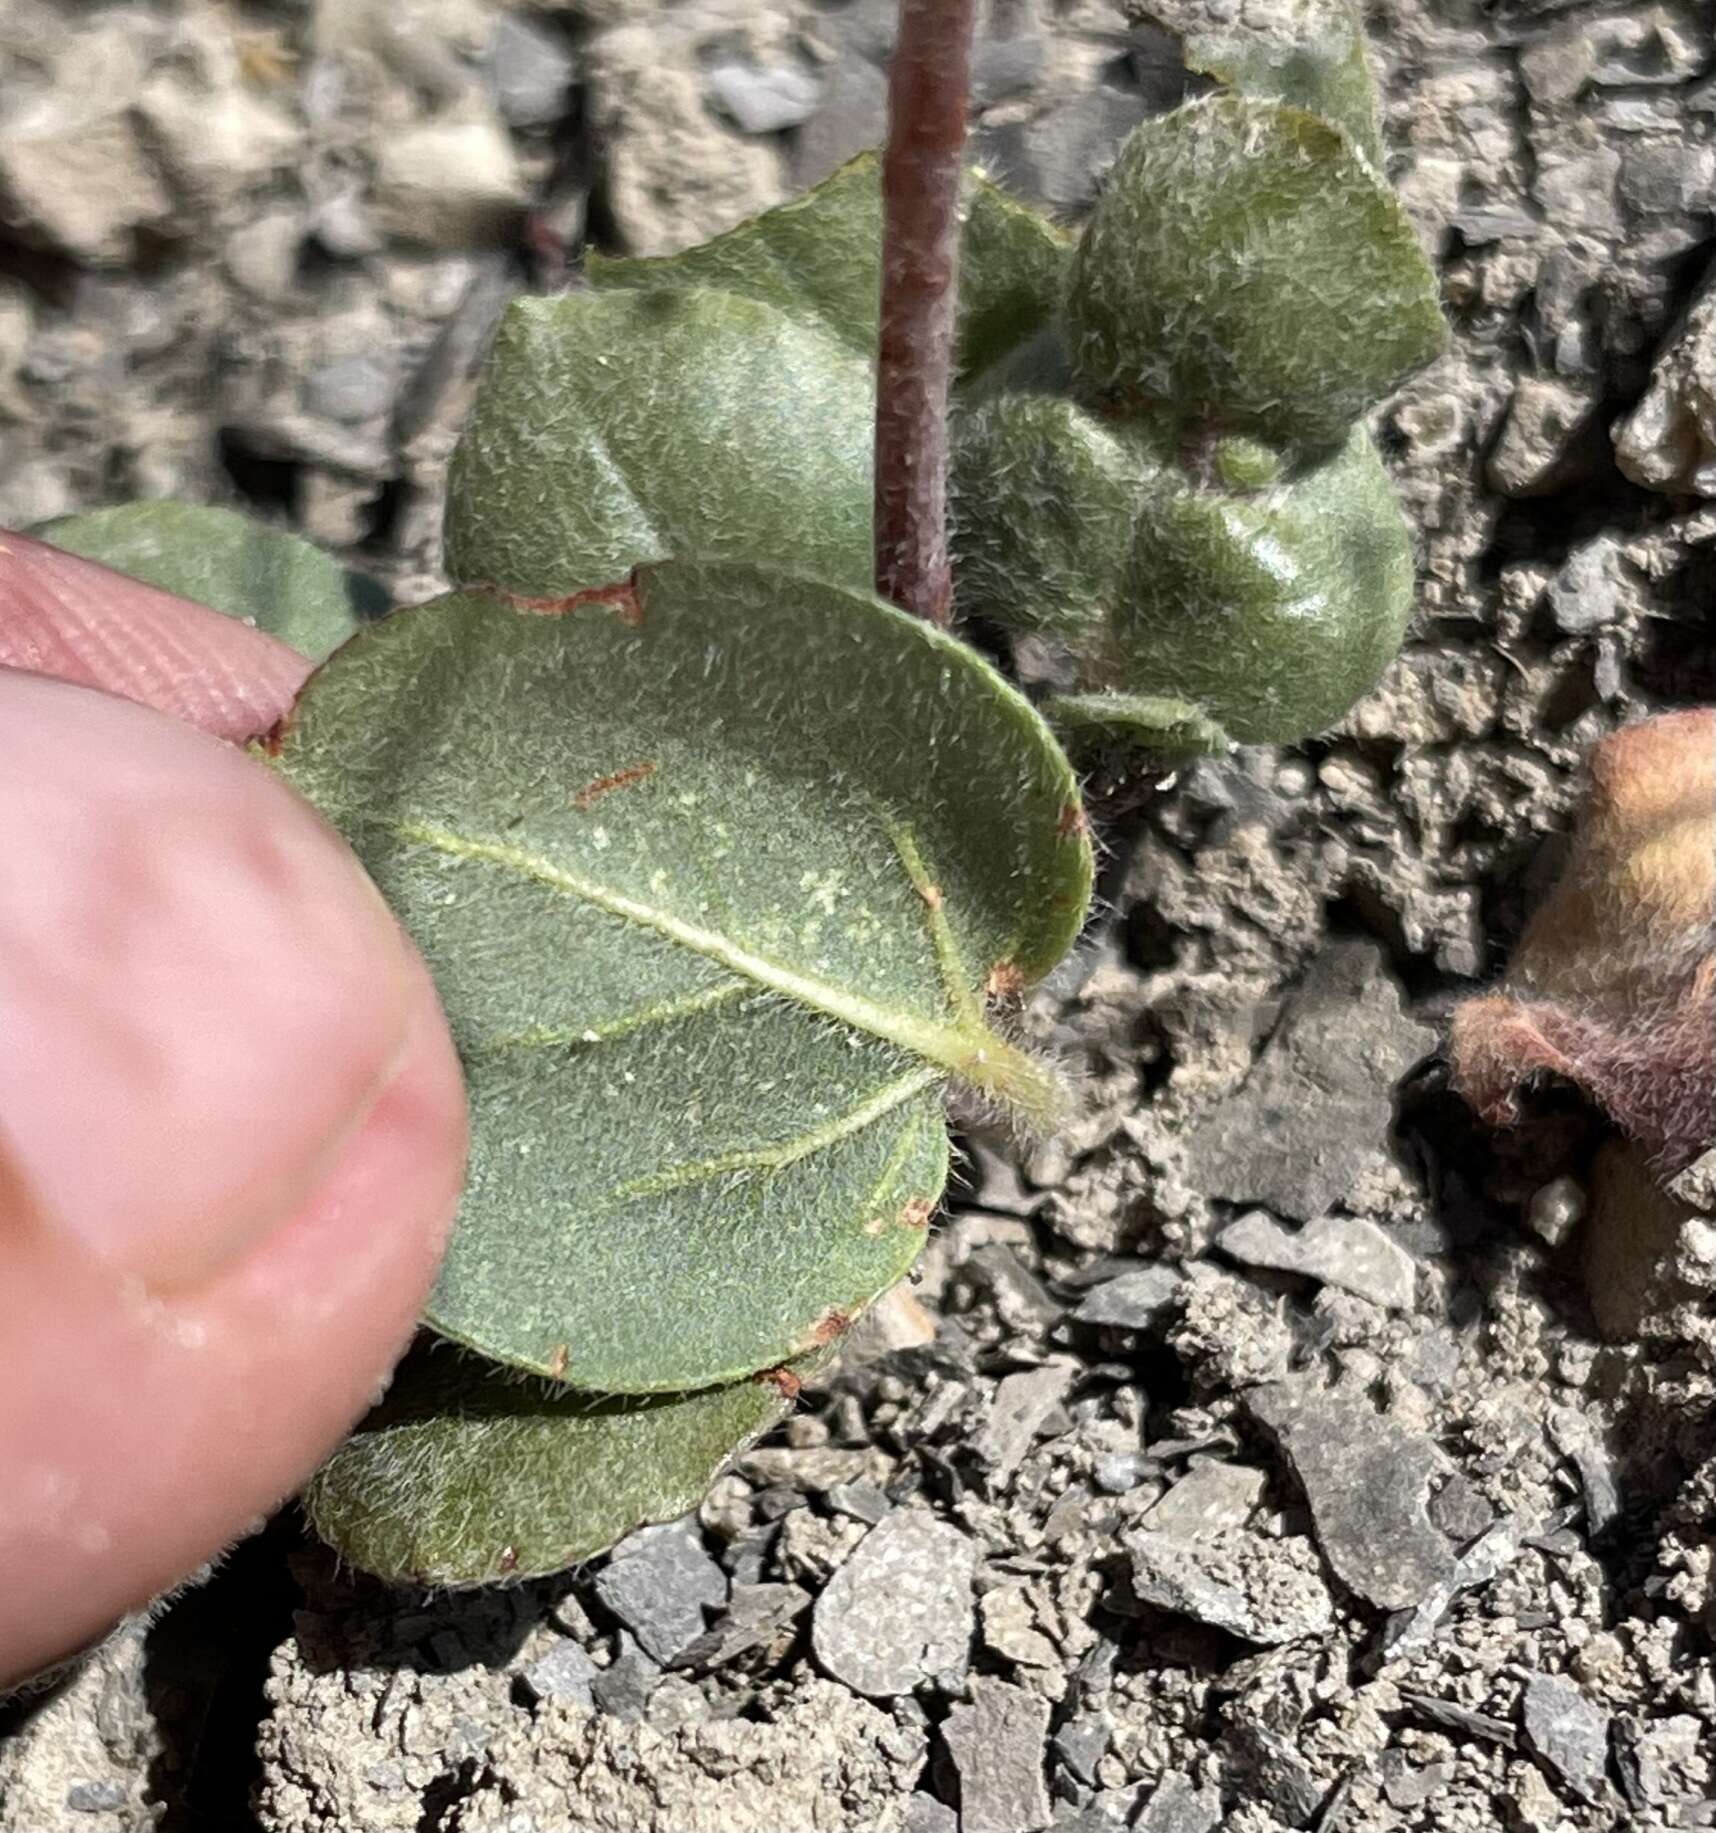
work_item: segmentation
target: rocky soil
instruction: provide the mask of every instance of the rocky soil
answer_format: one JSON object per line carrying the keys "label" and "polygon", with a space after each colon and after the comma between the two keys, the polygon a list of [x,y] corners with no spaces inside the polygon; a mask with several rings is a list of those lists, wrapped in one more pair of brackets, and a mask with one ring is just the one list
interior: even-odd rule
{"label": "rocky soil", "polygon": [[[1379,0],[1372,22],[1389,105],[1393,173],[1440,265],[1457,347],[1378,417],[1421,538],[1422,589],[1413,640],[1382,686],[1324,741],[1191,768],[1109,844],[1103,918],[1027,1019],[1083,1083],[1077,1123],[1025,1155],[977,1130],[916,1290],[939,1326],[925,1343],[897,1316],[867,1323],[839,1372],[683,1522],[638,1533],[604,1563],[556,1582],[436,1600],[345,1575],[284,1515],[212,1579],[2,1724],[0,1824],[10,1832],[431,1833],[1108,1833],[1387,1833],[1716,1827],[1716,1232],[1686,1230],[1680,1268],[1693,1302],[1598,1337],[1580,1272],[1593,1120],[1552,1100],[1513,1138],[1488,1137],[1447,1091],[1435,1050],[1449,1005],[1495,972],[1555,865],[1589,743],[1645,711],[1716,698],[1709,610],[1716,597],[1716,23],[1694,0]],[[404,595],[435,583],[439,483],[477,356],[506,296],[561,284],[583,245],[665,251],[787,196],[881,133],[885,0],[318,0],[160,0],[109,8],[10,0],[0,20],[0,525],[139,494],[239,501],[346,551]],[[979,62],[979,152],[1014,187],[1070,215],[1159,88],[1161,38],[1121,0],[991,0]]]}

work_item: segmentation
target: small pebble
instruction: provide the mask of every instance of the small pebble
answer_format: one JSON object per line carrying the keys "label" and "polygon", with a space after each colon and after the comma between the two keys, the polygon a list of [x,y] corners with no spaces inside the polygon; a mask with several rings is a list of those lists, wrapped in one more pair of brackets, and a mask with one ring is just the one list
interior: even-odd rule
{"label": "small pebble", "polygon": [[1143,1474],[1144,1460],[1139,1453],[1121,1453],[1104,1457],[1097,1462],[1092,1473],[1096,1485],[1107,1493],[1115,1495],[1125,1494],[1137,1486]]}
{"label": "small pebble", "polygon": [[567,1701],[590,1709],[593,1704],[592,1684],[599,1671],[583,1648],[573,1641],[562,1641],[525,1669],[520,1677],[524,1685],[538,1701],[556,1700]]}
{"label": "small pebble", "polygon": [[936,1676],[961,1674],[967,1665],[974,1620],[972,1587],[976,1548],[960,1529],[920,1508],[896,1508],[866,1535],[816,1599],[811,1640],[818,1661],[830,1675],[872,1699],[908,1693]]}
{"label": "small pebble", "polygon": [[1538,1188],[1531,1197],[1526,1213],[1526,1224],[1536,1236],[1551,1248],[1559,1248],[1568,1238],[1585,1215],[1586,1201],[1584,1190],[1578,1180],[1569,1175],[1563,1175]]}
{"label": "small pebble", "polygon": [[707,72],[706,80],[711,97],[742,131],[751,135],[769,134],[800,125],[814,113],[822,96],[822,83],[807,70],[788,64],[773,64],[762,67],[731,61],[714,64]]}
{"label": "small pebble", "polygon": [[642,1648],[658,1662],[668,1662],[705,1631],[704,1608],[725,1604],[728,1592],[727,1576],[708,1554],[694,1516],[676,1522],[644,1528],[620,1543],[594,1583],[600,1601],[632,1630]]}
{"label": "small pebble", "polygon": [[591,1689],[594,1702],[603,1712],[623,1720],[639,1721],[645,1716],[651,1696],[661,1675],[661,1667],[644,1653],[632,1637],[622,1630],[619,1637],[620,1652],[608,1667],[594,1678]]}

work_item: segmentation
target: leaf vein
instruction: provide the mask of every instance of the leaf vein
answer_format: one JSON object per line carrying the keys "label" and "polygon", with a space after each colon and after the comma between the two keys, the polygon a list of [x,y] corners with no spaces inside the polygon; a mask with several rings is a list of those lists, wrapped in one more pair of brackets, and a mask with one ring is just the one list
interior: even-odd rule
{"label": "leaf vein", "polygon": [[924,861],[912,831],[902,823],[888,819],[885,825],[907,876],[922,903],[939,970],[955,1019],[973,1026],[981,1026],[982,1020],[961,954],[946,913],[943,897]]}
{"label": "leaf vein", "polygon": [[757,989],[748,981],[729,978],[684,996],[637,1007],[597,1025],[539,1026],[487,1040],[470,1048],[470,1054],[487,1056],[516,1049],[549,1048],[612,1042],[658,1024],[666,1024],[719,1007],[742,995],[755,995]]}
{"label": "leaf vein", "polygon": [[472,837],[427,822],[377,819],[375,823],[408,843],[422,845],[447,857],[510,871],[637,926],[715,962],[734,973],[859,1032],[868,1033],[977,1087],[1039,1112],[1053,1112],[1060,1104],[1060,1086],[1053,1074],[979,1023],[949,1024],[880,1003],[850,989],[829,984],[762,955],[729,938],[612,887],[583,877],[543,856],[505,842]]}
{"label": "leaf vein", "polygon": [[738,1150],[656,1172],[619,1186],[597,1208],[606,1208],[609,1203],[653,1196],[743,1170],[777,1171],[864,1130],[910,1099],[942,1081],[939,1071],[925,1067],[887,1084],[862,1103],[821,1126],[766,1147]]}

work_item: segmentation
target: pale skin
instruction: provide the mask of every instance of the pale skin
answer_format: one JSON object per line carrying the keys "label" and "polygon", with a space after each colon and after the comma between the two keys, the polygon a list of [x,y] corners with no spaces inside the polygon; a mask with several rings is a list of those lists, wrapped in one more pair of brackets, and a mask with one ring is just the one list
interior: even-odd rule
{"label": "pale skin", "polygon": [[454,1210],[464,1170],[467,1116],[456,1056],[424,966],[339,836],[237,742],[264,732],[288,706],[308,667],[284,647],[236,622],[0,532],[0,1471],[0,1687],[76,1650],[232,1542],[298,1486],[368,1405],[412,1332]]}

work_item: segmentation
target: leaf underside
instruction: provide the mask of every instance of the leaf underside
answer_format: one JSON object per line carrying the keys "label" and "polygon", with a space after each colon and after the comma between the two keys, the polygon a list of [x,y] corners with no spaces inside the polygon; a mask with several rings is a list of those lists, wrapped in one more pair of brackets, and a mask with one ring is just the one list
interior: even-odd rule
{"label": "leaf underside", "polygon": [[911,1264],[946,1169],[940,1093],[951,1079],[1024,1107],[1051,1099],[1046,1073],[996,1038],[982,1016],[985,981],[1016,985],[1045,973],[1078,932],[1091,866],[1071,770],[1034,711],[971,650],[872,597],[738,563],[676,562],[642,570],[633,587],[549,616],[472,592],[396,615],[362,634],[312,680],[278,761],[344,831],[428,958],[462,1053],[474,1115],[468,1195],[427,1319],[439,1332],[517,1366],[607,1393],[693,1389],[781,1363],[826,1339]]}
{"label": "leaf underside", "polygon": [[303,1505],[315,1531],[352,1564],[387,1580],[433,1585],[470,1585],[549,1574],[596,1555],[639,1525],[674,1518],[697,1505],[714,1474],[738,1448],[785,1417],[795,1381],[815,1365],[802,1362],[776,1380],[758,1378],[694,1393],[630,1398],[596,1397],[521,1377],[442,1346],[422,1346],[403,1363],[384,1402],[327,1462],[304,1494]]}
{"label": "leaf underside", "polygon": [[363,618],[385,608],[385,595],[375,583],[342,569],[330,556],[298,536],[265,526],[233,510],[165,501],[135,503],[63,517],[40,526],[33,532],[53,545],[253,624],[311,659],[320,661],[357,629]]}

